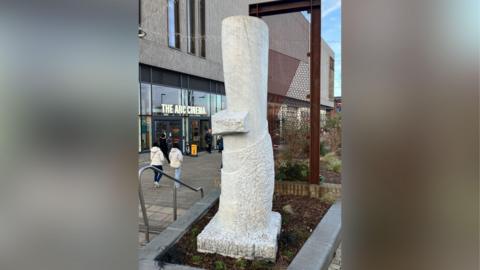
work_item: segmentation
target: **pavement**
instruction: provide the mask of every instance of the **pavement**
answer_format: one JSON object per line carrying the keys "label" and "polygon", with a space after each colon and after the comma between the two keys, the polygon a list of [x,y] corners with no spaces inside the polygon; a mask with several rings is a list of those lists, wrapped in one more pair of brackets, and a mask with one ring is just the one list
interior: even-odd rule
{"label": "pavement", "polygon": [[340,270],[342,269],[341,256],[341,243],[337,250],[333,259],[328,269],[329,270]]}
{"label": "pavement", "polygon": [[[173,181],[165,177],[160,178],[160,188],[155,188],[153,182],[153,172],[150,170],[146,170],[142,177],[142,190],[144,194],[145,202],[149,219],[150,231],[150,241],[169,225],[173,222],[173,208],[172,204],[173,198]],[[194,187],[203,187],[206,196],[213,188],[218,186],[220,179],[221,154],[213,151],[211,155],[206,152],[200,152],[197,157],[184,156],[184,162],[182,168],[182,181]],[[177,189],[177,200],[178,204],[177,215],[177,219],[181,216],[196,202],[201,199],[200,193],[196,192],[184,187]],[[139,214],[138,218],[139,230],[139,245],[145,245],[144,224],[141,210],[139,204]],[[143,153],[139,155],[139,168],[150,164],[149,153]],[[174,170],[168,165],[164,166],[165,173],[174,176]]]}

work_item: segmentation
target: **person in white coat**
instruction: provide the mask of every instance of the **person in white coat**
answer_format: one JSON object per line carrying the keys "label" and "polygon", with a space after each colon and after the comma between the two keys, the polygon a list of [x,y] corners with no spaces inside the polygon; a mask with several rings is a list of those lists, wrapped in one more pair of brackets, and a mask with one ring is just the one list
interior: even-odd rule
{"label": "person in white coat", "polygon": [[[164,155],[159,147],[157,143],[155,143],[151,149],[150,152],[151,165],[158,169],[162,170],[163,172],[163,163],[165,159]],[[155,187],[159,187],[160,186],[159,182],[162,176],[162,173],[155,171],[154,170],[155,175],[154,176],[154,183]]]}
{"label": "person in white coat", "polygon": [[[179,145],[178,143],[174,143],[169,155],[170,162],[170,166],[175,169],[175,178],[179,180],[181,180],[181,169],[183,162],[183,155],[180,149],[179,150]],[[179,186],[181,185],[176,182],[175,181],[176,188],[181,187]]]}

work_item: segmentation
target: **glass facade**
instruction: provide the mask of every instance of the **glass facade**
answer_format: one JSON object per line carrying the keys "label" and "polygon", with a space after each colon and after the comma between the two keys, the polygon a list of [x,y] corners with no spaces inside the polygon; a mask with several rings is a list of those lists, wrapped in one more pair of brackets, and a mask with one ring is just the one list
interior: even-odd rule
{"label": "glass facade", "polygon": [[191,76],[148,66],[140,65],[139,99],[139,151],[148,151],[152,146],[162,135],[166,135],[168,144],[178,143],[185,153],[189,153],[190,144],[197,144],[200,151],[206,148],[205,139],[206,132],[211,126],[211,115],[226,108],[223,83]]}
{"label": "glass facade", "polygon": [[140,147],[141,151],[146,150],[150,148],[152,144],[151,137],[151,117],[149,116],[140,116],[139,120],[140,130]]}
{"label": "glass facade", "polygon": [[151,85],[149,84],[141,83],[140,98],[140,114],[143,115],[150,115],[151,113]]}
{"label": "glass facade", "polygon": [[174,114],[174,112],[172,113],[167,109],[166,105],[177,105],[181,104],[181,96],[182,92],[180,88],[156,85],[152,85],[153,113],[157,115],[167,115]]}
{"label": "glass facade", "polygon": [[189,94],[188,105],[191,106],[205,107],[206,111],[207,111],[207,115],[210,115],[210,110],[211,110],[210,106],[210,102],[211,96],[210,98],[210,93],[208,93],[200,91],[194,91],[189,91]]}

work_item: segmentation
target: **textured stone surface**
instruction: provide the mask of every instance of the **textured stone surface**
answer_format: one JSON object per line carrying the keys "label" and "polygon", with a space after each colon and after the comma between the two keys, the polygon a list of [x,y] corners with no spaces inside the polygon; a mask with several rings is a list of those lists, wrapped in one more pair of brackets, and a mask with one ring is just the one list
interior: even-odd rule
{"label": "textured stone surface", "polygon": [[[228,113],[223,112],[219,115],[239,115],[246,112],[243,123],[248,123],[248,132],[244,132],[238,125],[237,133],[233,130],[224,136],[223,168],[221,174],[221,190],[219,210],[216,215],[197,238],[197,249],[201,252],[218,253],[226,256],[248,258],[261,258],[275,260],[277,249],[277,237],[280,231],[281,219],[280,214],[272,212],[272,200],[274,188],[274,169],[272,143],[268,132],[267,119],[268,42],[268,27],[261,19],[245,16],[234,16],[224,20],[222,26],[222,48]],[[213,133],[221,132],[214,127]]]}
{"label": "textured stone surface", "polygon": [[241,112],[221,111],[212,116],[212,130],[215,130],[215,134],[222,135],[235,133],[248,132],[247,123],[247,118],[248,112]]}

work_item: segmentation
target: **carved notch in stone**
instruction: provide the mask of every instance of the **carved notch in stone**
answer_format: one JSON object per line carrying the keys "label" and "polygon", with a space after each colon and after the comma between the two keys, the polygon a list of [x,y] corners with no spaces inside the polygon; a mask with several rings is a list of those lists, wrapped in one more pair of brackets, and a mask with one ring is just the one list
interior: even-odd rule
{"label": "carved notch in stone", "polygon": [[232,134],[237,133],[244,133],[248,132],[247,123],[247,118],[248,112],[233,112],[225,110],[219,112],[212,116],[212,128],[213,134],[220,135]]}

